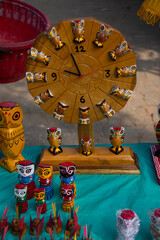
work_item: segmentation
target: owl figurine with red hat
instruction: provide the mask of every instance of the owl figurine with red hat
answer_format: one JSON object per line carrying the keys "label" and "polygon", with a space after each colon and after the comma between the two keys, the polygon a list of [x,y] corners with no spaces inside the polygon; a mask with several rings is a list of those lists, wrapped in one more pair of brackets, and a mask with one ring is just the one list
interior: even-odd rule
{"label": "owl figurine with red hat", "polygon": [[160,208],[156,208],[158,209],[155,209],[151,212],[150,217],[150,223],[151,221],[150,226],[150,231],[152,236],[154,240],[160,240]]}
{"label": "owl figurine with red hat", "polygon": [[[64,162],[60,164],[59,163],[60,178],[61,182],[60,189],[60,194],[61,192],[61,191],[63,184],[69,184],[73,185],[74,189],[74,194],[76,198],[76,191],[75,176],[76,166],[71,162]],[[62,193],[61,196],[62,198]]]}
{"label": "owl figurine with red hat", "polygon": [[102,48],[104,43],[109,37],[110,34],[112,33],[113,29],[108,26],[107,26],[103,24],[100,26],[100,28],[96,35],[96,38],[93,42],[97,47]]}
{"label": "owl figurine with red hat", "polygon": [[27,200],[32,199],[34,196],[34,191],[36,187],[35,184],[34,180],[35,178],[34,167],[34,163],[29,160],[26,160],[18,162],[17,166],[17,170],[19,174],[18,177],[19,180],[21,184],[27,185]]}
{"label": "owl figurine with red hat", "polygon": [[117,226],[116,226],[118,234],[118,236],[117,240],[134,240],[136,235],[137,234],[139,230],[140,222],[139,218],[135,212],[129,209],[124,209],[122,210],[118,210],[116,216],[117,222]]}
{"label": "owl figurine with red hat", "polygon": [[40,163],[38,166],[38,170],[37,172],[39,177],[38,180],[40,184],[39,188],[44,188],[45,190],[45,196],[46,200],[50,200],[53,196],[54,192],[52,181],[53,177],[53,166],[50,164]]}
{"label": "owl figurine with red hat", "polygon": [[56,155],[62,152],[61,143],[62,143],[61,130],[60,128],[48,128],[47,131],[48,135],[47,136],[47,140],[49,141],[50,147],[48,150],[54,155]]}
{"label": "owl figurine with red hat", "polygon": [[46,213],[47,210],[47,206],[45,196],[45,189],[43,188],[36,188],[34,192],[34,196],[36,201],[36,205],[38,206],[42,206],[41,213],[43,213],[41,214]]}
{"label": "owl figurine with red hat", "polygon": [[71,213],[69,212],[71,212],[71,209],[74,205],[74,197],[75,199],[74,190],[74,186],[70,184],[63,184],[62,189],[61,187],[61,191],[63,202],[62,210],[65,212]]}
{"label": "owl figurine with red hat", "polygon": [[16,206],[21,207],[22,211],[21,209],[21,212],[24,213],[26,212],[28,208],[27,195],[27,185],[21,184],[16,184],[14,190],[14,192],[16,200]]}

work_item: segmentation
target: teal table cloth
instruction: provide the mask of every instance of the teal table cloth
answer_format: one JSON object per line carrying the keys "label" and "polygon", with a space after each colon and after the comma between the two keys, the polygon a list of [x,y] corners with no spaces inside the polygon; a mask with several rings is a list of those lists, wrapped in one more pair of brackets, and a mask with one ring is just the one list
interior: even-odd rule
{"label": "teal table cloth", "polygon": [[[77,196],[75,200],[75,206],[79,206],[78,215],[78,220],[82,227],[86,224],[92,224],[92,228],[93,240],[111,240],[116,239],[117,235],[116,228],[116,212],[117,210],[126,208],[131,209],[136,212],[140,219],[140,230],[136,238],[138,240],[151,240],[149,214],[149,210],[152,210],[156,208],[160,208],[160,187],[157,182],[156,176],[150,152],[150,144],[143,143],[141,144],[129,144],[123,146],[130,146],[139,158],[140,171],[141,171],[140,175],[76,175]],[[14,194],[14,187],[18,182],[18,172],[10,173],[5,170],[0,168],[0,217],[1,219],[6,205],[9,206],[8,221],[11,222],[14,215],[16,217],[15,206],[16,201]],[[40,238],[50,240],[49,234],[45,232],[45,226],[49,219],[50,214],[52,211],[52,201],[56,203],[56,206],[60,213],[63,225],[62,232],[61,234],[56,235],[55,239],[60,240],[64,239],[64,231],[67,220],[70,215],[71,214],[62,212],[62,200],[59,193],[60,181],[59,175],[54,175],[53,178],[54,192],[54,196],[52,200],[47,201],[47,211],[44,215],[44,230]],[[22,154],[26,160],[30,160],[36,163],[38,157],[45,146],[26,146]],[[32,219],[36,217],[36,206],[35,199],[28,200],[28,210],[25,214],[25,223],[27,223],[28,229],[24,239],[30,240],[32,235],[29,235],[30,217],[31,214]],[[10,230],[6,236],[6,240],[17,240],[18,236],[13,236]],[[38,176],[35,177],[36,187],[39,187]],[[2,158],[2,153],[0,153],[0,158]]]}

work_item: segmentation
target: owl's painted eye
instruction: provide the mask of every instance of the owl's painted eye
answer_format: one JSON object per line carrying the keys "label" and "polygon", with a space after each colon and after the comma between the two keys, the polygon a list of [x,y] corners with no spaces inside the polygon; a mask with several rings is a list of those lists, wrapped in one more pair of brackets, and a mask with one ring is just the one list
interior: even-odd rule
{"label": "owl's painted eye", "polygon": [[12,117],[13,120],[16,121],[20,118],[20,113],[19,112],[15,112],[13,116]]}
{"label": "owl's painted eye", "polygon": [[46,171],[45,170],[44,175],[48,176],[46,175],[49,175],[50,171]]}
{"label": "owl's painted eye", "polygon": [[99,28],[103,31],[105,27],[103,26],[105,25],[103,25]]}
{"label": "owl's painted eye", "polygon": [[112,130],[110,130],[110,134],[113,135],[114,135],[114,131]]}
{"label": "owl's painted eye", "polygon": [[73,172],[73,170],[69,170],[68,173],[70,176]]}
{"label": "owl's painted eye", "polygon": [[122,130],[118,133],[121,135],[124,134],[124,130]]}
{"label": "owl's painted eye", "polygon": [[67,194],[68,196],[72,194],[72,191],[68,191]]}
{"label": "owl's painted eye", "polygon": [[158,222],[157,221],[155,217],[153,216],[151,216],[151,221],[154,223]]}
{"label": "owl's painted eye", "polygon": [[118,222],[121,224],[123,224],[123,220],[120,218],[118,218]]}
{"label": "owl's painted eye", "polygon": [[26,172],[26,173],[30,173],[31,171],[31,169],[27,169]]}
{"label": "owl's painted eye", "polygon": [[24,169],[22,168],[21,168],[18,170],[22,173],[24,173]]}

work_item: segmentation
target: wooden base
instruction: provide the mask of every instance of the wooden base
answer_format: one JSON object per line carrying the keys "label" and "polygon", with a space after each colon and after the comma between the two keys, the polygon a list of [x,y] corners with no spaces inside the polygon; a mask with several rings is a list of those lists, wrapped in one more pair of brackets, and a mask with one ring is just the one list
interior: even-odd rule
{"label": "wooden base", "polygon": [[41,160],[40,158],[41,163],[43,163],[52,164],[54,169],[54,174],[59,174],[58,165],[63,162],[68,161],[73,162],[76,166],[76,174],[140,174],[139,166],[138,162],[138,158],[137,156],[130,147],[124,147],[124,151],[117,155],[111,152],[109,147],[95,147],[95,151],[92,155],[86,156],[82,154],[79,153],[78,148],[74,147],[64,147],[63,149],[63,153],[54,156],[49,152],[47,148],[43,149],[41,155]]}

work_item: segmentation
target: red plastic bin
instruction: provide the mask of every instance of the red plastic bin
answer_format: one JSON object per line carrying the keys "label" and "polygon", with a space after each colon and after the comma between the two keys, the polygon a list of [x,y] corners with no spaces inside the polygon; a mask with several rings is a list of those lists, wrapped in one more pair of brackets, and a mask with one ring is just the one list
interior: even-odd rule
{"label": "red plastic bin", "polygon": [[25,76],[25,66],[26,60],[28,56],[29,51],[36,37],[43,31],[51,26],[51,24],[47,17],[40,11],[27,3],[16,0],[12,1],[13,0],[0,0],[0,83],[6,83],[13,82],[17,81],[21,79]]}

